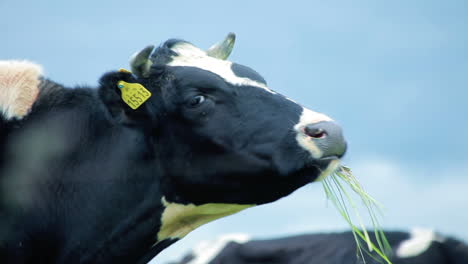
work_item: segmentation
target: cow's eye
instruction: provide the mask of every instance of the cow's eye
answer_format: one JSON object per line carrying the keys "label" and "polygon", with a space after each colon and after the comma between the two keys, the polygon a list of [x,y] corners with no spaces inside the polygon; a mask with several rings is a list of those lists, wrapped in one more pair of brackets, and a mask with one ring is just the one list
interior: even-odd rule
{"label": "cow's eye", "polygon": [[190,99],[189,104],[191,107],[195,107],[200,105],[201,104],[205,101],[205,97],[201,95],[197,95],[199,96],[195,96]]}

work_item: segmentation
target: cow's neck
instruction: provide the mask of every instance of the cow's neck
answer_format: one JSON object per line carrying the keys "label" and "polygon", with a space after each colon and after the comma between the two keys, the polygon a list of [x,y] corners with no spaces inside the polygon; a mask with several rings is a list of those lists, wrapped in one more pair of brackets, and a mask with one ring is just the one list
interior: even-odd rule
{"label": "cow's neck", "polygon": [[[96,165],[95,177],[89,177],[89,183],[96,186],[89,190],[90,186],[83,185],[83,204],[87,204],[87,212],[81,208],[76,212],[78,216],[88,218],[84,222],[95,226],[89,229],[89,234],[84,235],[83,242],[97,246],[81,256],[84,262],[97,263],[108,263],[115,262],[132,263],[149,252],[155,253],[153,246],[158,243],[157,234],[161,224],[161,213],[164,207],[161,201],[162,193],[159,182],[160,172],[155,158],[144,149],[140,149],[137,143],[144,138],[138,132],[125,128],[116,128],[113,132],[116,138],[103,140],[101,149],[90,148],[89,154],[98,152],[98,156],[93,157],[89,162]],[[79,172],[74,176],[80,178],[87,172]],[[79,226],[80,222],[76,222],[70,227]],[[165,244],[161,244],[157,247],[162,250]],[[89,214],[88,217],[82,214]]]}

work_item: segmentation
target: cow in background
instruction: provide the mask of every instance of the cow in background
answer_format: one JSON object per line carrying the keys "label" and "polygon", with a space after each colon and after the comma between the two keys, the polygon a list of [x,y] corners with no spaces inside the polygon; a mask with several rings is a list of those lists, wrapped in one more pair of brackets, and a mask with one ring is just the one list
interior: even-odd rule
{"label": "cow in background", "polygon": [[[312,234],[265,240],[250,240],[246,234],[233,234],[224,236],[212,241],[206,241],[199,244],[194,250],[178,261],[167,264],[257,264],[261,263],[276,264],[377,264],[386,263],[374,254],[375,259],[364,253],[365,261],[358,257],[356,243],[351,232],[335,233]],[[468,264],[468,245],[460,240],[439,235],[430,230],[415,229],[410,232],[385,232],[389,242],[394,252],[390,253],[389,258],[393,264]]]}
{"label": "cow in background", "polygon": [[40,66],[24,61],[0,61],[0,263],[68,263],[146,263],[162,250],[183,237],[198,226],[256,205],[272,202],[289,194],[304,185],[325,177],[336,169],[346,150],[346,144],[339,126],[328,116],[308,109],[269,88],[263,78],[255,70],[226,60],[234,44],[234,34],[229,34],[227,38],[206,51],[182,40],[169,40],[156,49],[150,45],[131,58],[131,72],[125,70],[108,72],[101,77],[98,87],[78,87],[71,89],[43,77]]}

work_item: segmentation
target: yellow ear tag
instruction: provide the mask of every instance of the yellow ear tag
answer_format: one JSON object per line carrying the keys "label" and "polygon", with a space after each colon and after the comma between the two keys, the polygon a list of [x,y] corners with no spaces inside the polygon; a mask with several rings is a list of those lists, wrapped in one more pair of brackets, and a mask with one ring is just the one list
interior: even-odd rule
{"label": "yellow ear tag", "polygon": [[121,90],[121,96],[124,102],[134,110],[141,106],[143,103],[151,97],[151,92],[147,90],[144,86],[138,83],[128,83],[123,81],[119,81],[117,85]]}

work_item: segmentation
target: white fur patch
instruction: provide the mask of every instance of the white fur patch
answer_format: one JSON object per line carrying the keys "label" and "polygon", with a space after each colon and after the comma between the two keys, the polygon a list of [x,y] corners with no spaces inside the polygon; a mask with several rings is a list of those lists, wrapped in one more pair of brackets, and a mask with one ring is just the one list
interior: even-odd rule
{"label": "white fur patch", "polygon": [[296,140],[300,146],[306,150],[311,154],[313,158],[317,159],[321,158],[323,154],[321,150],[319,149],[311,138],[305,134],[303,130],[304,130],[305,126],[316,123],[324,121],[333,121],[331,118],[325,115],[311,110],[304,107],[299,122],[293,127],[297,133]]}
{"label": "white fur patch", "polygon": [[444,239],[436,234],[433,230],[417,228],[410,231],[410,238],[400,243],[396,251],[396,255],[401,258],[408,258],[417,256],[428,250],[433,241],[443,242]]}
{"label": "white fur patch", "polygon": [[194,258],[186,264],[206,264],[213,260],[226,245],[231,242],[244,243],[250,240],[250,236],[246,234],[227,234],[213,240],[205,241],[200,242],[193,250]]}
{"label": "white fur patch", "polygon": [[220,218],[226,216],[233,214],[255,205],[226,204],[222,203],[211,203],[200,205],[189,204],[187,205],[169,202],[163,196],[162,202],[165,208],[161,218],[161,227],[157,235],[158,241],[169,238],[181,238],[198,227],[204,224]]}
{"label": "white fur patch", "polygon": [[42,74],[42,69],[39,65],[26,61],[0,61],[0,113],[7,119],[17,118],[20,119],[27,115],[38,96],[40,80],[39,79]]}
{"label": "white fur patch", "polygon": [[264,84],[248,78],[238,76],[231,70],[232,62],[218,59],[205,55],[207,53],[189,43],[181,42],[170,49],[179,54],[173,57],[171,62],[167,64],[170,66],[187,66],[196,67],[216,74],[222,77],[226,81],[234,85],[244,86],[242,85],[258,87],[270,93],[277,94],[271,90]]}

